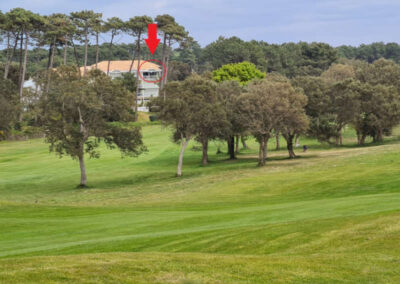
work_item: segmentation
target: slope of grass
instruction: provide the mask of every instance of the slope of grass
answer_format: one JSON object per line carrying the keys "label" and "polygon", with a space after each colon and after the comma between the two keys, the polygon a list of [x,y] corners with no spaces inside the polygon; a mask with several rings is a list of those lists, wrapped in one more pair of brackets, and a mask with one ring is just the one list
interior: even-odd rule
{"label": "slope of grass", "polygon": [[159,283],[294,282],[332,283],[336,282],[381,283],[400,283],[400,147],[395,136],[384,144],[356,147],[352,130],[347,130],[345,137],[346,145],[339,148],[320,144],[311,139],[302,138],[300,143],[308,145],[309,151],[300,154],[298,159],[288,160],[286,150],[274,151],[274,140],[269,144],[269,159],[266,167],[256,168],[257,144],[249,140],[250,150],[243,150],[236,161],[227,161],[227,156],[214,154],[219,145],[225,151],[225,145],[212,142],[210,146],[210,165],[200,166],[201,153],[192,142],[185,156],[183,178],[174,178],[179,147],[170,142],[169,132],[159,126],[145,126],[143,132],[149,152],[137,158],[122,158],[118,151],[101,148],[101,160],[87,160],[89,189],[75,189],[79,176],[78,163],[67,157],[60,159],[48,152],[48,146],[40,140],[0,143],[0,282],[10,283],[51,282]]}

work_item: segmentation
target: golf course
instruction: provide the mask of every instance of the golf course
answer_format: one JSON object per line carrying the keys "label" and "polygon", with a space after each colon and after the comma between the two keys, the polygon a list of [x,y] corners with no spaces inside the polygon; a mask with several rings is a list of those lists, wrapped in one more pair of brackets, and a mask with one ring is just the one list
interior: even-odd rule
{"label": "golf course", "polygon": [[[252,139],[248,140],[249,149],[241,150],[236,160],[228,160],[225,143],[209,142],[209,165],[201,166],[201,149],[198,143],[191,141],[184,156],[182,177],[175,177],[180,146],[172,142],[170,130],[158,125],[145,125],[142,129],[144,143],[149,151],[136,158],[122,157],[118,150],[101,145],[99,159],[86,158],[88,187],[79,189],[79,163],[68,156],[61,158],[49,152],[49,145],[42,139],[0,142],[0,283],[175,283],[334,283],[338,282],[359,283],[400,283],[400,132],[398,128],[381,143],[373,143],[368,139],[365,146],[358,146],[354,132],[351,128],[346,128],[343,135],[344,146],[339,147],[320,143],[314,139],[301,136],[296,159],[289,159],[283,138],[280,152],[275,150],[275,139],[269,139],[266,167],[257,167],[258,143]],[[308,150],[303,153],[302,145],[307,145]],[[224,153],[216,155],[218,146]]]}

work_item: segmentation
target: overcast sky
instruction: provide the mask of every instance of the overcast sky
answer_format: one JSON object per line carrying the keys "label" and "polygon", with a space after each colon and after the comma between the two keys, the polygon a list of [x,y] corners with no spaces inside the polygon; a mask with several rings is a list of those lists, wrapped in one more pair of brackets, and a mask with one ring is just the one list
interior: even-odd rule
{"label": "overcast sky", "polygon": [[49,14],[57,12],[67,13],[85,9],[90,9],[103,13],[105,19],[114,16],[127,19],[133,16],[145,14],[151,16],[168,13],[175,17],[178,23],[182,24],[199,43],[203,46],[215,40],[220,36],[237,36],[246,40],[256,39],[272,43],[307,41],[320,41],[329,43],[335,46],[344,44],[355,45],[379,41],[388,42],[398,42],[400,21],[400,0],[266,0],[247,1],[229,0],[155,0],[151,1],[123,0],[107,1],[103,0],[0,0],[0,8],[3,12],[13,8],[20,7],[42,14]]}

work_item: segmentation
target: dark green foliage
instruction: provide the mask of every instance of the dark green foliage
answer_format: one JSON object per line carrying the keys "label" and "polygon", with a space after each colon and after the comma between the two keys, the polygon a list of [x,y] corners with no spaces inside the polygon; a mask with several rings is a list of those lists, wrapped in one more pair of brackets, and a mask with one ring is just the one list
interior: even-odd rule
{"label": "dark green foliage", "polygon": [[6,80],[0,77],[0,140],[4,139],[8,135],[12,122],[16,121],[18,109],[19,100],[17,94],[17,88],[15,84],[11,81],[6,79]]}
{"label": "dark green foliage", "polygon": [[397,43],[388,43],[386,44],[382,42],[377,42],[370,44],[363,44],[358,47],[348,46],[341,46],[337,48],[338,54],[341,58],[342,57],[349,59],[356,59],[365,61],[371,63],[381,58],[389,59],[395,61],[396,63],[400,63],[400,45]]}

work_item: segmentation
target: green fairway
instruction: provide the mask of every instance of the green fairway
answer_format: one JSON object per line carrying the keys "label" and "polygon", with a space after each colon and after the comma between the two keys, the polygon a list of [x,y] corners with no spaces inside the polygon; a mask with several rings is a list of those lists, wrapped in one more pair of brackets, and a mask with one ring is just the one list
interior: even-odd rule
{"label": "green fairway", "polygon": [[257,168],[257,143],[249,140],[250,150],[241,151],[236,161],[227,160],[227,154],[216,154],[217,144],[210,142],[210,165],[201,167],[201,152],[192,141],[185,154],[182,178],[175,177],[179,146],[172,143],[169,131],[157,125],[143,127],[144,142],[149,151],[138,158],[121,158],[120,152],[101,147],[101,159],[87,160],[89,189],[76,189],[79,179],[79,164],[68,157],[61,159],[48,151],[48,146],[40,139],[25,141],[0,143],[0,283],[72,283],[76,282],[93,283],[230,283],[234,282],[323,283],[347,282],[352,283],[400,283],[400,145],[396,136],[387,139],[384,144],[356,147],[354,134],[349,128],[345,133],[345,147],[322,145],[313,139],[301,138],[301,144],[308,144],[309,150],[304,154],[297,148],[298,159],[287,159],[287,150],[275,151],[274,141],[270,140],[268,166]]}

